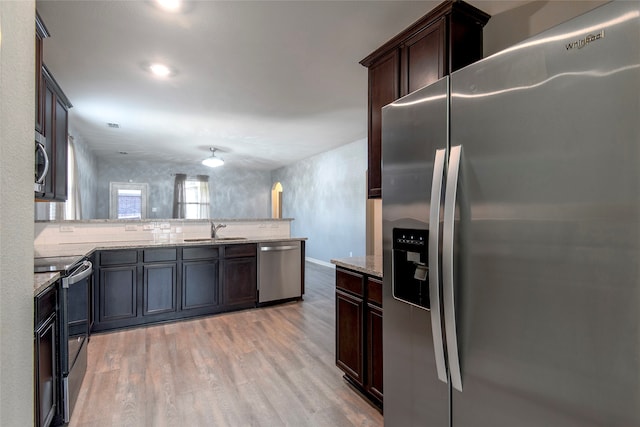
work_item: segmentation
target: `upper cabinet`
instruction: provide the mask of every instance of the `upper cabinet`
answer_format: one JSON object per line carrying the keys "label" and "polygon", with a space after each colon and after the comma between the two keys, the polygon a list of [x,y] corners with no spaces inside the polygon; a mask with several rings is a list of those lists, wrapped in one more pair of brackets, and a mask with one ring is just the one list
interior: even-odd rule
{"label": "upper cabinet", "polygon": [[66,201],[67,197],[68,141],[68,110],[72,105],[46,66],[43,61],[43,40],[49,35],[39,16],[36,14],[36,65],[35,84],[36,89],[35,128],[36,134],[40,136],[38,140],[44,145],[49,164],[43,183],[42,191],[35,191],[35,200],[50,201]]}
{"label": "upper cabinet", "polygon": [[35,80],[35,130],[40,133],[43,133],[42,127],[43,117],[44,113],[42,109],[44,105],[42,101],[42,96],[43,92],[42,88],[43,82],[41,71],[43,63],[43,39],[49,37],[49,33],[38,14],[36,12],[36,21],[35,68],[34,72]]}
{"label": "upper cabinet", "polygon": [[381,111],[382,107],[413,91],[429,84],[453,72],[482,58],[483,49],[482,38],[482,29],[490,17],[486,13],[462,1],[446,1],[376,50],[359,63],[368,68],[368,198],[378,198],[382,197],[381,184]]}

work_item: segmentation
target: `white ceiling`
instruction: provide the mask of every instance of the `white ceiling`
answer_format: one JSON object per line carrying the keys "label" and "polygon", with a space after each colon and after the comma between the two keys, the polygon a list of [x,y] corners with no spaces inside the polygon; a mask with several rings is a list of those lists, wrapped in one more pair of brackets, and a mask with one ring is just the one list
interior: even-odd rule
{"label": "white ceiling", "polygon": [[[367,70],[357,62],[436,6],[441,1],[192,1],[183,13],[172,14],[158,9],[151,0],[125,1],[70,1],[46,0],[37,2],[37,9],[52,36],[44,41],[45,62],[73,104],[70,114],[70,127],[74,137],[88,144],[98,158],[122,158],[124,150],[128,158],[196,164],[209,154],[209,147],[216,146],[229,167],[271,170],[366,137]],[[144,63],[163,61],[177,70],[176,75],[163,80],[154,77],[144,70]],[[469,1],[489,14],[497,13],[519,2]],[[120,129],[108,128],[107,123],[119,123]]]}

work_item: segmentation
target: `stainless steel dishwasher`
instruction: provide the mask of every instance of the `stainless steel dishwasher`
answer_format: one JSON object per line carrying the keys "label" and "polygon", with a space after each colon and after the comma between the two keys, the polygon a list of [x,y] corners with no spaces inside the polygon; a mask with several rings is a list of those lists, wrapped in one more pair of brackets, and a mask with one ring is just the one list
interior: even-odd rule
{"label": "stainless steel dishwasher", "polygon": [[258,283],[258,303],[296,298],[300,298],[302,294],[301,271],[301,241],[279,241],[277,242],[264,242],[259,244],[258,259],[258,268],[259,272]]}

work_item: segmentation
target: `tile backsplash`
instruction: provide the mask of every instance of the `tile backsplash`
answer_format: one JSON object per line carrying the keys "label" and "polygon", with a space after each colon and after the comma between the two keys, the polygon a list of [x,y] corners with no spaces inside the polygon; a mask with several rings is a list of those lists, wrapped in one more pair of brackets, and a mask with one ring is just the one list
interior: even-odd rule
{"label": "tile backsplash", "polygon": [[[35,245],[49,245],[74,243],[129,242],[133,241],[163,243],[180,242],[184,239],[210,237],[211,221],[152,220],[130,221],[89,220],[89,221],[35,222]],[[218,230],[218,237],[271,238],[291,238],[291,219],[275,220],[268,219],[242,220],[214,220],[214,224],[223,223],[227,226]]]}

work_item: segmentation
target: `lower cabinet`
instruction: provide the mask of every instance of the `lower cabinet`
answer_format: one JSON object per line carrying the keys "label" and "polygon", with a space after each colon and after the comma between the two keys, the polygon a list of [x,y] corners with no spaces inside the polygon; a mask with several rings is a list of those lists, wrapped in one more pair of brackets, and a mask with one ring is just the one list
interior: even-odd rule
{"label": "lower cabinet", "polygon": [[135,318],[137,317],[137,268],[134,264],[133,266],[113,267],[109,267],[101,268],[98,281],[99,311],[99,323]]}
{"label": "lower cabinet", "polygon": [[58,295],[57,297],[57,282],[35,297],[34,367],[35,413],[35,425],[41,427],[51,425],[58,409],[59,402],[58,389],[59,374],[58,369],[58,347],[57,336],[58,324],[57,315]]}
{"label": "lower cabinet", "polygon": [[382,310],[369,303],[367,310],[367,344],[366,348],[367,360],[367,375],[366,390],[382,402],[383,396],[383,391],[382,387],[383,381],[383,368],[382,364],[383,360],[382,332],[383,324]]}
{"label": "lower cabinet", "polygon": [[219,266],[219,260],[214,260],[183,262],[182,271],[183,271],[182,282],[182,310],[218,307],[219,303],[219,288],[218,284]]}
{"label": "lower cabinet", "polygon": [[216,313],[228,310],[255,306],[257,289],[256,244],[224,245],[140,249],[106,250],[96,253],[95,298],[96,309],[93,331],[103,331]]}
{"label": "lower cabinet", "polygon": [[143,265],[143,316],[165,313],[171,313],[177,311],[177,263],[171,263],[165,264],[160,262],[160,264]]}
{"label": "lower cabinet", "polygon": [[353,382],[363,387],[363,372],[364,358],[363,337],[364,325],[363,320],[364,306],[363,299],[338,290],[336,290],[336,360],[337,366],[345,372]]}
{"label": "lower cabinet", "polygon": [[336,271],[336,364],[345,374],[345,378],[358,389],[376,405],[382,408],[383,396],[383,371],[382,322],[383,318],[382,299],[382,283],[379,278],[338,267]]}
{"label": "lower cabinet", "polygon": [[180,310],[183,316],[212,314],[220,311],[220,270],[221,246],[197,246],[182,248],[182,256],[181,298]]}
{"label": "lower cabinet", "polygon": [[222,298],[224,306],[254,306],[257,302],[257,246],[252,244],[250,245],[241,245],[227,246],[225,250],[224,269],[222,293]]}

